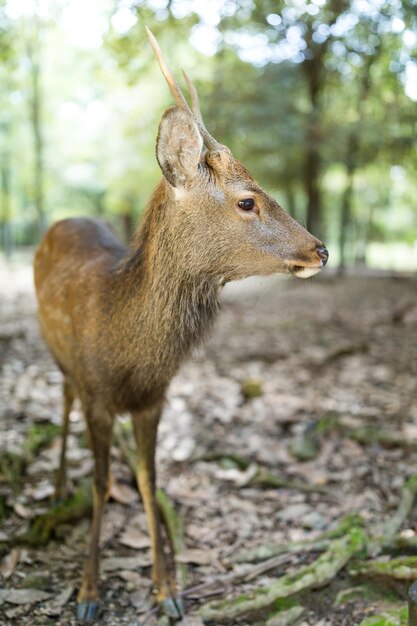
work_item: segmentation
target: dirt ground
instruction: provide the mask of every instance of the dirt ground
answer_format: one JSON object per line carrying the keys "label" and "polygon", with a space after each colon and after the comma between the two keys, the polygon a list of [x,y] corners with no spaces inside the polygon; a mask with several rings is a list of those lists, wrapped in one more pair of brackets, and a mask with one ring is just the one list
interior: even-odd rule
{"label": "dirt ground", "polygon": [[[347,514],[360,513],[366,526],[386,520],[395,512],[404,480],[417,473],[417,278],[396,276],[339,277],[330,273],[308,281],[284,280],[254,280],[225,289],[222,313],[210,340],[191,357],[172,382],[159,435],[158,460],[159,484],[165,489],[183,526],[184,545],[180,550],[188,587],[220,580],[220,594],[212,598],[209,585],[184,598],[189,626],[202,623],[196,616],[201,605],[213,599],[248,593],[317,558],[317,554],[302,552],[290,556],[285,563],[257,576],[228,584],[224,576],[238,572],[237,556],[255,547],[313,539],[330,530]],[[0,313],[0,455],[10,463],[0,465],[0,543],[3,558],[0,568],[0,625],[75,625],[74,610],[89,523],[88,517],[56,526],[51,540],[43,547],[18,543],[36,516],[48,511],[61,440],[57,431],[61,410],[61,376],[42,343],[37,327],[35,300],[29,281],[2,274]],[[112,451],[114,486],[104,519],[101,590],[104,605],[99,624],[163,624],[152,611],[149,546],[144,514],[131,474],[116,444]],[[325,589],[308,591],[297,598],[305,611],[296,623],[312,626],[345,626],[357,624],[386,604],[388,597],[367,585],[362,594],[359,581],[344,568]],[[72,491],[90,474],[92,464],[79,409],[72,411],[69,459]],[[415,508],[402,529],[403,536],[414,536],[417,531]],[[267,624],[267,613],[250,618],[240,616],[232,624]],[[260,470],[285,484],[280,487],[254,480]],[[340,601],[341,590],[360,590],[354,600]],[[402,601],[404,588],[391,587],[389,600]],[[12,469],[10,459],[24,459]]]}

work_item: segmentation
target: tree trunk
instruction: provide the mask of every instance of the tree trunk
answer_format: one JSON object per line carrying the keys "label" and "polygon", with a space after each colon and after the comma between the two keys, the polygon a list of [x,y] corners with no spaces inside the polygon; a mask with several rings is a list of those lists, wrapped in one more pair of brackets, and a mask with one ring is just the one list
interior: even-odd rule
{"label": "tree trunk", "polygon": [[8,155],[5,155],[1,168],[1,241],[4,252],[7,259],[11,256],[13,244],[11,227],[10,196],[10,165]]}
{"label": "tree trunk", "polygon": [[[367,58],[363,71],[359,89],[357,106],[358,116],[358,121],[352,128],[349,135],[346,159],[346,167],[347,181],[342,200],[339,239],[339,245],[340,259],[339,268],[342,274],[346,264],[346,246],[348,233],[352,222],[352,209],[353,187],[354,174],[358,166],[360,153],[360,140],[363,123],[363,116],[364,106],[369,94],[371,86],[371,74],[370,72],[372,65],[380,53],[380,47],[377,47],[374,54]],[[367,239],[365,237],[360,255],[360,262],[365,262],[366,243]]]}
{"label": "tree trunk", "polygon": [[[322,197],[320,185],[320,177],[322,168],[321,149],[322,138],[321,117],[321,97],[326,81],[326,70],[324,64],[324,58],[331,39],[327,38],[323,43],[317,43],[314,39],[314,20],[309,20],[306,25],[307,29],[305,36],[308,53],[302,65],[307,84],[310,106],[310,113],[306,135],[306,146],[304,180],[307,199],[307,227],[310,232],[317,237],[323,239],[325,234],[325,230],[322,217]],[[327,4],[329,15],[328,25],[330,29],[349,4],[348,0],[329,0]]]}
{"label": "tree trunk", "polygon": [[343,273],[346,266],[346,244],[351,223],[351,209],[353,190],[354,173],[353,168],[347,173],[347,182],[342,199],[339,243],[339,269],[340,273]]}
{"label": "tree trunk", "polygon": [[366,265],[366,253],[372,228],[373,222],[374,212],[374,208],[375,207],[371,206],[366,217],[358,230],[356,251],[355,258],[355,264],[360,265]]}
{"label": "tree trunk", "polygon": [[312,57],[304,63],[305,74],[307,82],[309,98],[311,107],[306,134],[306,143],[304,177],[305,188],[307,199],[306,221],[308,230],[317,237],[323,239],[323,231],[320,180],[321,166],[320,144],[321,140],[320,119],[321,115],[320,104],[320,95],[324,86],[323,69],[323,57],[325,50],[325,46],[316,46],[311,42]]}
{"label": "tree trunk", "polygon": [[288,181],[285,186],[286,205],[285,208],[288,213],[293,217],[296,218],[297,214],[295,196],[293,182]]}
{"label": "tree trunk", "polygon": [[41,74],[39,57],[40,53],[39,18],[34,16],[35,24],[33,37],[27,41],[27,51],[30,64],[30,79],[31,83],[30,106],[30,120],[32,128],[34,147],[34,170],[33,174],[34,186],[34,201],[38,224],[38,239],[42,237],[46,229],[46,223],[44,201],[44,147],[41,116],[42,106],[42,97],[40,83],[40,78]]}
{"label": "tree trunk", "polygon": [[339,253],[340,257],[339,264],[339,269],[342,274],[346,266],[346,245],[352,222],[352,204],[354,176],[358,163],[360,142],[359,138],[360,134],[360,125],[356,125],[350,132],[348,143],[346,163],[346,184],[342,199],[339,240]]}
{"label": "tree trunk", "polygon": [[315,236],[319,238],[323,237],[322,215],[321,206],[321,192],[319,184],[319,179],[321,168],[321,161],[319,151],[316,146],[310,145],[306,150],[305,173],[305,186],[307,197],[307,229]]}

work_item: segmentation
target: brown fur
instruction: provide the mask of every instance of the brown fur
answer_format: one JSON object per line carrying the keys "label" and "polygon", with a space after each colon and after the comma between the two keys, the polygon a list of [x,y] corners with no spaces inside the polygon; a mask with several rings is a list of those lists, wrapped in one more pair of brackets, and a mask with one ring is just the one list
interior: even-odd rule
{"label": "brown fur", "polygon": [[[109,485],[109,456],[113,419],[116,414],[128,411],[132,414],[140,461],[138,479],[149,523],[154,564],[153,577],[158,589],[158,599],[163,601],[176,593],[163,554],[155,496],[154,456],[157,426],[167,386],[182,360],[210,328],[217,314],[220,286],[226,282],[254,274],[288,273],[300,267],[318,268],[322,264],[316,248],[322,244],[284,212],[273,199],[260,189],[246,169],[222,146],[201,156],[202,143],[197,126],[188,112],[172,107],[163,116],[158,137],[157,156],[165,177],[153,195],[130,250],[122,245],[107,225],[95,219],[74,219],[61,221],[50,228],[37,251],[35,261],[35,279],[42,333],[65,378],[65,401],[64,420],[67,432],[69,413],[74,397],[79,396],[85,413],[95,459],[93,523],[89,551],[78,601],[84,606],[97,601],[98,549],[101,517]],[[57,493],[62,493],[65,479],[65,436],[61,466],[58,476]],[[254,210],[247,213],[238,207],[238,200],[253,197],[256,203]]]}

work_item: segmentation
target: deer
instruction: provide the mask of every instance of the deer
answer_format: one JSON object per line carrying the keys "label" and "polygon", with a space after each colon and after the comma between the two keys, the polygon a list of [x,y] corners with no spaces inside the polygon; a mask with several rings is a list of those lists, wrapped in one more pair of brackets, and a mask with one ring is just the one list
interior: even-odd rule
{"label": "deer", "polygon": [[191,108],[168,66],[153,34],[146,28],[151,45],[175,102],[162,116],[156,142],[156,158],[162,173],[162,180],[153,193],[131,245],[124,245],[107,223],[89,217],[64,219],[51,226],[37,249],[34,262],[34,273],[41,333],[63,377],[63,435],[55,496],[63,496],[66,479],[66,447],[70,414],[74,401],[78,397],[84,416],[94,459],[92,523],[82,580],[77,599],[77,616],[80,621],[93,621],[99,613],[99,543],[101,522],[110,487],[110,450],[115,416],[128,413],[131,417],[138,456],[137,482],[143,503],[151,542],[152,575],[158,607],[168,615],[179,620],[184,611],[164,550],[156,494],[155,452],[158,426],[170,381],[192,349],[207,336],[219,312],[220,291],[226,283],[254,275],[287,274],[302,278],[314,276],[326,265],[329,254],[323,243],[311,234],[260,187],[246,168],[208,132],[202,118],[197,92],[188,75],[184,74],[191,100]]}

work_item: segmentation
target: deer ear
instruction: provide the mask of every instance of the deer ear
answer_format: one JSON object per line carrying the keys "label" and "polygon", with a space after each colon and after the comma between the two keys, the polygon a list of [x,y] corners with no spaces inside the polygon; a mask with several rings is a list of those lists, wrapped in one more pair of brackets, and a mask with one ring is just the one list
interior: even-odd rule
{"label": "deer ear", "polygon": [[185,110],[178,107],[171,107],[164,114],[160,123],[156,149],[157,160],[165,177],[172,186],[177,187],[183,186],[195,177],[203,146],[203,141],[197,125],[191,115]]}

